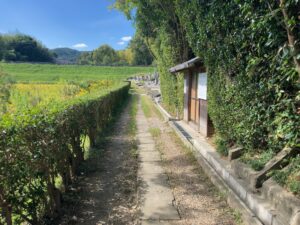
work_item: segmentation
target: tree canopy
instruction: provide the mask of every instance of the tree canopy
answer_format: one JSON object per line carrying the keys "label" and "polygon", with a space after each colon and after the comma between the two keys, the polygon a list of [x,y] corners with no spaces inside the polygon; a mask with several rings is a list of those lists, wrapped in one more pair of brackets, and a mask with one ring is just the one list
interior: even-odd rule
{"label": "tree canopy", "polygon": [[126,49],[117,51],[108,45],[103,45],[91,52],[86,52],[81,54],[77,61],[78,64],[87,65],[99,65],[122,66],[147,66],[151,65],[154,59],[145,41],[142,36],[136,34],[134,38],[130,41],[129,45]]}
{"label": "tree canopy", "polygon": [[117,62],[118,60],[118,56],[116,52],[113,48],[108,45],[103,45],[101,46],[92,52],[92,59],[94,64],[97,65],[111,65]]}
{"label": "tree canopy", "polygon": [[33,62],[54,62],[54,55],[45,47],[38,41],[31,37],[27,35],[19,34],[14,35],[0,35],[0,60],[9,61]]}
{"label": "tree canopy", "polygon": [[151,65],[154,59],[153,60],[153,56],[145,42],[145,41],[142,36],[137,33],[131,41],[129,45],[129,49],[132,53],[132,60],[131,64],[134,65]]}

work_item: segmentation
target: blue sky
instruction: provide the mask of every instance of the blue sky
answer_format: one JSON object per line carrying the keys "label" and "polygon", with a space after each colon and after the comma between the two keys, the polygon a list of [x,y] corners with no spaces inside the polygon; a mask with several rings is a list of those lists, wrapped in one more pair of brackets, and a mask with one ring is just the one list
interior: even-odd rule
{"label": "blue sky", "polygon": [[127,45],[130,39],[134,34],[135,30],[131,21],[127,21],[126,17],[120,12],[107,8],[112,4],[112,0],[0,0],[1,11],[0,16],[0,33],[14,32],[18,31],[22,33],[31,35],[41,41],[47,48],[70,47],[79,50],[91,50],[96,48],[103,44],[108,44],[117,49],[124,49]]}

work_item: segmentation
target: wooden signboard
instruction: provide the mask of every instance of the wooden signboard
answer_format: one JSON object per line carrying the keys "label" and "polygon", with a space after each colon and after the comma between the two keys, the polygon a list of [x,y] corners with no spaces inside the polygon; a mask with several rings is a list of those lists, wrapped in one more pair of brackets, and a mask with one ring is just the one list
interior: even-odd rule
{"label": "wooden signboard", "polygon": [[198,76],[198,98],[200,99],[207,100],[207,73],[199,73]]}

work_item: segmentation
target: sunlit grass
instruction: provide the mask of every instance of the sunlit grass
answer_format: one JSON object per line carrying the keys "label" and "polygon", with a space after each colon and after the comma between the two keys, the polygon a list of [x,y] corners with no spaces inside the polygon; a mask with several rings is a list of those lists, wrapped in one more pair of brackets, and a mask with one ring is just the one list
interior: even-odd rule
{"label": "sunlit grass", "polygon": [[109,80],[101,80],[90,83],[83,82],[79,83],[77,82],[68,83],[64,82],[53,84],[19,83],[14,84],[11,91],[10,96],[8,107],[8,112],[13,113],[11,112],[19,111],[39,105],[44,105],[45,107],[52,102],[63,101],[76,97],[82,96],[88,94],[92,92],[101,91],[105,90],[113,86],[116,82]]}
{"label": "sunlit grass", "polygon": [[17,82],[41,82],[56,83],[60,81],[65,80],[70,81],[75,80],[79,81],[80,80],[122,80],[135,75],[141,74],[150,73],[154,71],[154,67],[120,67],[98,66],[67,65],[41,64],[17,63],[19,64],[9,63],[0,63],[0,69],[12,76]]}
{"label": "sunlit grass", "polygon": [[157,108],[154,103],[149,96],[143,95],[141,97],[141,103],[142,109],[144,113],[147,118],[153,117],[157,117],[156,116],[161,120],[163,120],[164,119],[162,115]]}
{"label": "sunlit grass", "polygon": [[161,131],[160,128],[156,127],[153,127],[149,128],[149,131],[154,138],[156,138],[160,136],[161,135]]}

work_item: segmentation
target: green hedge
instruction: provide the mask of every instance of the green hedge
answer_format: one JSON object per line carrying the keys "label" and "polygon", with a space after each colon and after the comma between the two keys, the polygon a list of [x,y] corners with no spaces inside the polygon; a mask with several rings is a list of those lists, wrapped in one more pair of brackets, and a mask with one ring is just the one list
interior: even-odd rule
{"label": "green hedge", "polygon": [[61,191],[57,189],[56,181],[61,178],[63,186],[67,189],[73,181],[76,176],[80,164],[84,159],[84,152],[82,138],[88,136],[92,146],[96,144],[97,135],[111,120],[114,112],[118,107],[128,97],[129,84],[123,84],[103,93],[94,93],[82,98],[72,100],[71,102],[55,103],[45,109],[37,108],[15,115],[9,115],[3,118],[0,122],[0,223],[12,224],[12,222],[18,224],[25,221],[31,224],[40,224],[43,216],[53,217],[59,213],[61,201]]}
{"label": "green hedge", "polygon": [[[176,1],[180,20],[187,32],[187,38],[194,52],[203,59],[208,71],[208,84],[209,112],[218,133],[228,145],[239,144],[255,154],[264,151],[278,152],[285,147],[299,147],[300,129],[300,116],[299,112],[300,102],[299,82],[300,42],[300,19],[299,15],[300,7],[298,0],[272,1],[249,0],[245,1],[236,0],[232,1],[214,0],[206,1],[193,0],[189,1]],[[290,43],[287,29],[294,39],[294,44]]]}

